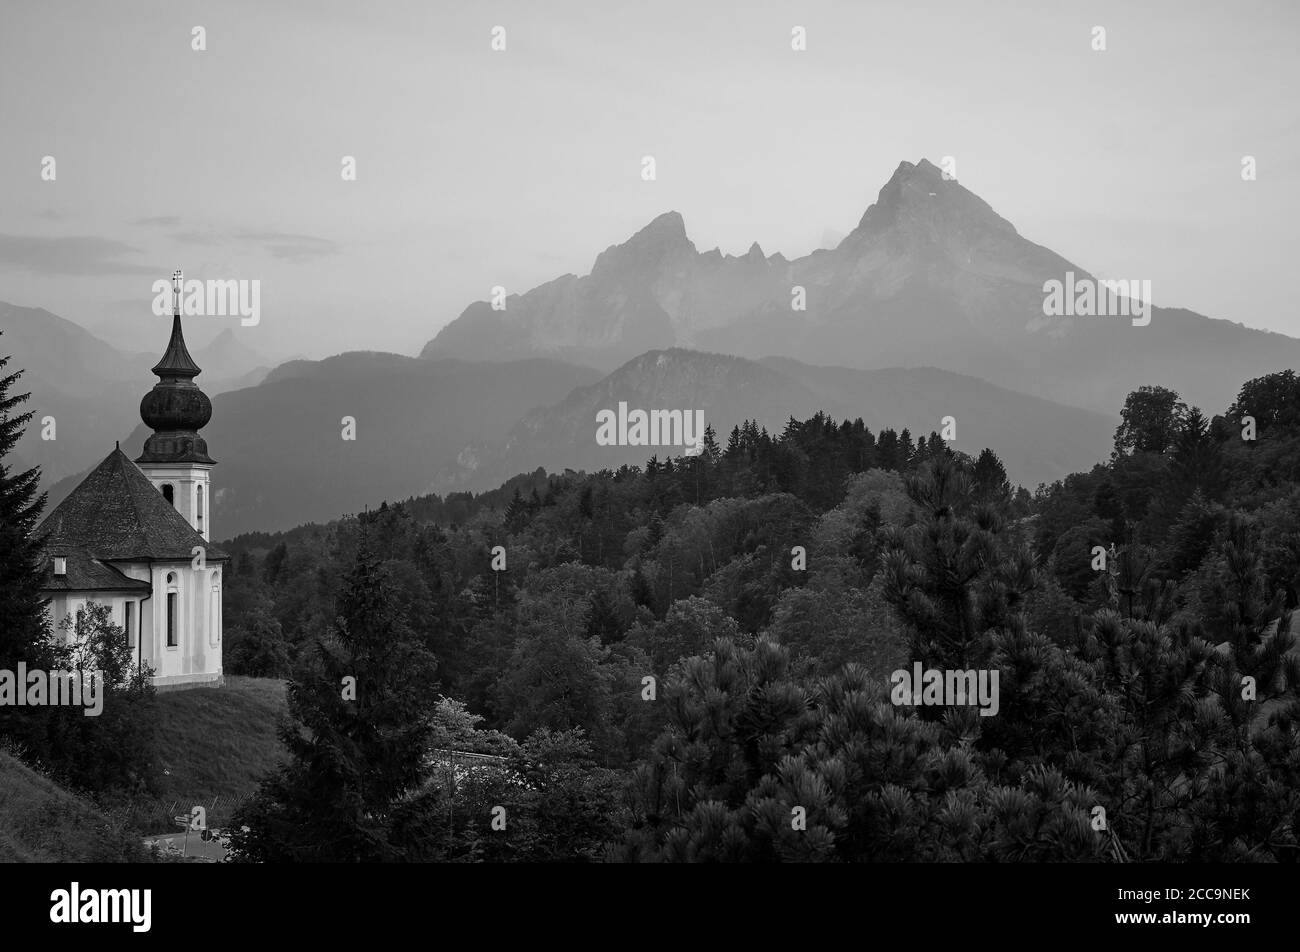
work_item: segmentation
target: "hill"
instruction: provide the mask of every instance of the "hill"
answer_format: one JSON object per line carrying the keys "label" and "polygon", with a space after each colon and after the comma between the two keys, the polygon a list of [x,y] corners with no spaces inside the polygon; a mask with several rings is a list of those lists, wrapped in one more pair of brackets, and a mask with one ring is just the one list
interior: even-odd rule
{"label": "hill", "polygon": [[188,814],[194,805],[204,806],[210,828],[227,825],[235,807],[255,791],[262,776],[278,764],[283,753],[276,732],[279,721],[286,710],[285,681],[228,676],[223,687],[167,692],[158,695],[158,720],[164,772],[161,791],[152,800],[132,802],[132,825],[143,834],[172,830],[174,815]]}
{"label": "hill", "polygon": [[144,862],[146,855],[138,836],[90,802],[69,792],[26,766],[6,752],[0,751],[0,862],[74,862]]}
{"label": "hill", "polygon": [[909,428],[915,437],[943,430],[942,418],[951,415],[957,419],[955,448],[977,455],[986,446],[1001,456],[1011,480],[1032,487],[1086,467],[1109,451],[1117,419],[1009,390],[975,378],[932,368],[861,370],[839,367],[816,367],[785,358],[769,358],[759,361],[673,348],[640,355],[596,383],[576,389],[559,403],[531,412],[513,428],[503,444],[474,453],[475,468],[463,470],[464,485],[477,489],[541,467],[557,473],[566,468],[592,470],[642,464],[651,456],[681,455],[681,449],[596,444],[596,412],[627,402],[629,408],[701,410],[723,443],[732,427],[750,419],[777,435],[791,417],[803,419],[821,410],[836,418],[862,418],[869,429]]}

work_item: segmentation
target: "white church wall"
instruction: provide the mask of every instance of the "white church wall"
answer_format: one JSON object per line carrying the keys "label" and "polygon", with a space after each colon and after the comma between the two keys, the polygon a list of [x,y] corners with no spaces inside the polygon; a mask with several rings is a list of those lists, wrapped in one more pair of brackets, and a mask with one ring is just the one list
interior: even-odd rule
{"label": "white church wall", "polygon": [[[214,573],[220,599],[220,565],[207,565],[202,569],[196,569],[192,562],[155,563],[153,583],[155,605],[152,613],[155,686],[162,687],[220,681],[222,677],[221,648],[217,633],[210,629],[209,608]],[[175,624],[169,639],[169,595],[175,598]],[[215,638],[217,645],[209,644]]]}

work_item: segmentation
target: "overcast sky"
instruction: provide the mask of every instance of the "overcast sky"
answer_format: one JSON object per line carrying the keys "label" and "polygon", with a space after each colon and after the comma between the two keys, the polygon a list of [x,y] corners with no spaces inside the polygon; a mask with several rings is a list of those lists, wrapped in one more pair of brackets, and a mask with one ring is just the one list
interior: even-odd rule
{"label": "overcast sky", "polygon": [[[5,0],[0,8],[0,300],[49,309],[129,346],[152,335],[151,283],[181,266],[189,277],[260,279],[262,324],[235,332],[269,356],[377,348],[412,353],[494,284],[519,292],[566,272],[587,273],[595,256],[669,208],[680,211],[696,247],[741,255],[753,241],[794,258],[850,231],[900,162],[955,156],[959,180],[1032,239],[1101,276],[1151,279],[1155,302],[1300,336],[1293,294],[1300,202],[1299,5],[1291,2],[799,2],[765,0],[446,2],[280,0],[78,3]],[[1258,181],[1241,181],[1241,156],[1257,156]],[[656,156],[658,181],[641,181],[641,156]],[[791,51],[792,26],[807,27],[807,52]],[[357,157],[357,182],[341,180],[342,156]],[[493,26],[506,27],[506,52],[490,50]],[[1105,26],[1107,51],[1092,51],[1092,26]],[[56,157],[57,180],[40,180],[44,155]],[[206,28],[206,52],[190,49],[193,26]]]}

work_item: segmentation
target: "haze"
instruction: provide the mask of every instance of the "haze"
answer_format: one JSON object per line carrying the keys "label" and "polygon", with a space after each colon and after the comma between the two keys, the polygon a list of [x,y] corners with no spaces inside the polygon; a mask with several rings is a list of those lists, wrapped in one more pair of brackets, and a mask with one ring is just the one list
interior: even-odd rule
{"label": "haze", "polygon": [[[681,212],[695,245],[740,255],[756,240],[768,254],[802,255],[850,231],[901,160],[956,158],[958,178],[1027,236],[1101,276],[1152,280],[1156,303],[1300,336],[1290,292],[1300,200],[1300,126],[1295,115],[1297,8],[1289,3],[926,4],[734,2],[436,4],[335,2],[62,4],[6,2],[0,18],[0,299],[55,311],[130,349],[159,337],[150,284],[179,267],[190,277],[262,280],[262,323],[212,318],[266,355],[318,357],[352,348],[413,352],[495,284],[517,293],[566,272],[587,273],[596,254],[670,208]],[[1242,182],[1241,156],[1256,156],[1259,180]],[[641,181],[641,156],[656,157],[658,181]],[[791,51],[792,26],[807,28],[807,52]],[[356,156],[358,181],[341,180],[342,156]],[[493,26],[507,28],[507,51],[490,50]],[[1092,26],[1107,28],[1107,51],[1091,50]],[[41,181],[43,156],[56,157],[57,181]],[[206,28],[206,51],[191,50],[193,26]]]}

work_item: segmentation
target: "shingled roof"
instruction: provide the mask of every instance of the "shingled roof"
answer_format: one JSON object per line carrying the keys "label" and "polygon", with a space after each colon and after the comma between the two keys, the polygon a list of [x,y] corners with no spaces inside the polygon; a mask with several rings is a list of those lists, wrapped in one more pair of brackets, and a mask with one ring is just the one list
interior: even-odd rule
{"label": "shingled roof", "polygon": [[220,549],[206,542],[125,454],[115,448],[43,521],[36,532],[46,534],[45,547],[48,556],[69,555],[80,550],[101,561],[191,560],[194,546],[203,546],[206,561],[225,561],[230,557]]}
{"label": "shingled roof", "polygon": [[73,592],[97,591],[104,592],[125,592],[148,591],[152,588],[148,581],[130,578],[113,566],[103,563],[96,559],[85,549],[72,549],[49,554],[58,554],[66,559],[66,575],[52,575],[52,558],[47,558],[47,575],[44,589],[48,592],[68,591]]}

